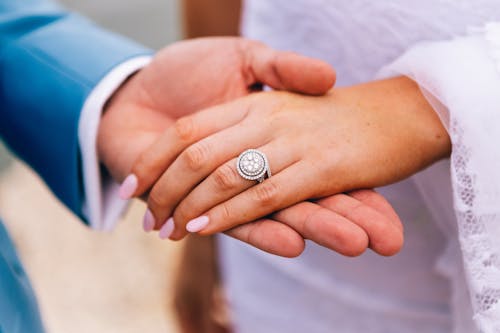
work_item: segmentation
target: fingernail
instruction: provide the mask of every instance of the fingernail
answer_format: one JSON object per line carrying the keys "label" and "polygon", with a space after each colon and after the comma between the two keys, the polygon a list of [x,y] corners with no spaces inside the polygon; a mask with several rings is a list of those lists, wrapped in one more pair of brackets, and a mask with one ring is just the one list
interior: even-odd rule
{"label": "fingernail", "polygon": [[121,185],[119,191],[119,195],[121,199],[126,200],[131,198],[137,189],[138,185],[138,179],[136,175],[132,174],[129,174],[125,179]]}
{"label": "fingernail", "polygon": [[162,227],[160,230],[159,235],[160,238],[162,239],[166,239],[170,237],[174,230],[175,226],[173,218],[171,216]]}
{"label": "fingernail", "polygon": [[144,231],[149,232],[153,230],[155,225],[155,220],[153,215],[151,211],[148,209],[145,214],[144,216],[143,223],[143,227]]}
{"label": "fingernail", "polygon": [[187,231],[193,233],[199,232],[207,226],[209,222],[209,220],[208,216],[202,216],[192,220],[187,223],[186,228]]}

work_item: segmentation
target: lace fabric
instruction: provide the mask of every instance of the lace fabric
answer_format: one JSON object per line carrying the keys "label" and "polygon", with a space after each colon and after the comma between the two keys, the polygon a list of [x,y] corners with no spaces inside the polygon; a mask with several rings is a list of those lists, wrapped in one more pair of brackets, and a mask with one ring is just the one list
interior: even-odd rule
{"label": "lace fabric", "polygon": [[479,109],[475,117],[465,116],[460,112],[472,113],[472,109],[453,111],[451,125],[449,131],[453,141],[455,150],[452,157],[452,175],[455,186],[455,204],[463,253],[468,275],[475,319],[482,332],[500,332],[500,177],[498,173],[500,169],[500,157],[498,149],[500,138],[500,23],[488,23],[484,29],[484,35],[486,52],[491,58],[490,72],[497,68],[496,85],[489,85],[490,89],[485,88],[487,95],[483,103],[479,103]]}
{"label": "lace fabric", "polygon": [[[453,145],[451,160],[451,177],[453,186],[454,204],[458,228],[458,233],[475,321],[481,332],[500,332],[500,177],[500,158],[497,145],[500,140],[500,70],[500,23],[487,23],[483,29],[475,29],[473,36],[454,39],[448,42],[432,43],[417,46],[410,50],[393,64],[382,71],[386,75],[391,72],[407,75],[415,80],[428,93],[440,102],[447,109],[448,129]],[[427,62],[428,58],[437,59],[431,67]],[[458,69],[457,75],[445,75]],[[440,111],[443,117],[443,108],[435,107]]]}

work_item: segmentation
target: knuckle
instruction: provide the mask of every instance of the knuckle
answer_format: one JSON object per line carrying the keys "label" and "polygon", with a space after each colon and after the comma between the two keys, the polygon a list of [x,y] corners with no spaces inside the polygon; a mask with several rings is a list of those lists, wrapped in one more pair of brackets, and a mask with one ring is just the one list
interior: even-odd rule
{"label": "knuckle", "polygon": [[183,154],[183,158],[185,162],[189,169],[194,170],[198,170],[208,161],[209,151],[208,145],[200,142],[193,145],[187,148]]}
{"label": "knuckle", "polygon": [[257,203],[263,206],[274,206],[277,202],[279,198],[279,186],[274,182],[270,179],[254,187],[254,198]]}
{"label": "knuckle", "polygon": [[194,214],[190,214],[190,210],[185,208],[189,207],[181,203],[175,209],[173,215],[174,221],[179,225],[185,225],[190,219],[196,217],[191,215],[193,215]]}
{"label": "knuckle", "polygon": [[235,168],[230,165],[226,164],[216,170],[213,175],[213,180],[217,187],[224,190],[228,190],[234,188],[238,184],[239,176]]}
{"label": "knuckle", "polygon": [[[349,210],[345,213],[345,217],[352,221],[362,221],[366,220],[368,216],[372,216],[370,210],[366,205],[361,202],[356,202],[353,206],[349,207]],[[370,223],[369,228],[370,234],[379,235],[383,235],[381,228],[385,226],[379,223]]]}
{"label": "knuckle", "polygon": [[184,117],[179,119],[175,122],[174,127],[176,133],[179,138],[184,141],[188,141],[192,140],[195,136],[195,132],[196,132],[193,118],[188,116],[189,117]]}
{"label": "knuckle", "polygon": [[325,208],[321,207],[322,206],[317,206],[314,211],[308,214],[305,218],[301,223],[300,228],[296,228],[305,234],[303,235],[308,238],[314,238],[315,233],[316,233],[318,221],[322,221]]}
{"label": "knuckle", "polygon": [[[278,118],[282,119],[283,114],[284,106],[281,100],[281,95],[277,92],[266,92],[261,94],[250,94],[249,96],[245,97],[247,102],[245,105],[245,115],[244,119],[247,121],[254,121],[257,119],[259,120],[259,124],[266,124]],[[263,117],[266,121],[262,121]]]}
{"label": "knuckle", "polygon": [[268,114],[268,122],[274,126],[284,124],[282,123],[287,123],[291,120],[290,119],[289,115],[285,114],[281,108],[274,105],[273,105],[270,110]]}
{"label": "knuckle", "polygon": [[227,202],[223,202],[225,203],[220,204],[220,210],[219,214],[221,221],[230,221],[232,217],[231,212],[231,210],[228,203]]}
{"label": "knuckle", "polygon": [[148,198],[148,206],[149,206],[151,210],[157,210],[162,207],[165,206],[166,202],[166,196],[160,191],[156,189],[153,189],[150,194]]}
{"label": "knuckle", "polygon": [[135,191],[136,194],[139,195],[147,194],[147,193],[151,188],[156,180],[160,177],[159,172],[152,168],[147,166],[149,165],[145,164],[138,164],[131,168],[130,174],[135,175],[137,179],[137,187]]}
{"label": "knuckle", "polygon": [[145,170],[147,170],[147,166],[145,162],[144,163],[142,158],[139,158],[132,167],[129,173],[130,174],[134,174],[140,180],[142,180],[144,177],[146,173]]}
{"label": "knuckle", "polygon": [[135,175],[140,179],[145,178],[148,173],[154,166],[156,161],[153,157],[149,150],[141,153],[136,160],[135,160],[130,172],[131,173]]}

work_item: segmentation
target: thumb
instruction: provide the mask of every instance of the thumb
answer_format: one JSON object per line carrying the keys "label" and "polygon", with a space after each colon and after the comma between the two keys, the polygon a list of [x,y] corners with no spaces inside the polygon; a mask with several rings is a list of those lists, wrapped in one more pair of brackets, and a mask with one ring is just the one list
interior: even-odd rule
{"label": "thumb", "polygon": [[259,42],[244,40],[243,52],[246,74],[249,86],[256,83],[261,83],[278,90],[283,90],[312,95],[322,95],[332,88],[335,82],[336,78],[335,70],[327,63],[318,59],[302,56],[292,52],[278,51],[270,48]]}

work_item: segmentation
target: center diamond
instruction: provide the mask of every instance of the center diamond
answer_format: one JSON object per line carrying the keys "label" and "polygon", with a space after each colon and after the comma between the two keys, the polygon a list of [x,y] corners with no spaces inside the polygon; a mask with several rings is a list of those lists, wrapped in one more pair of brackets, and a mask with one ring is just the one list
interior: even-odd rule
{"label": "center diamond", "polygon": [[264,155],[258,151],[254,150],[247,150],[239,156],[237,164],[240,175],[245,178],[251,180],[259,179],[261,177],[266,173],[266,160]]}

